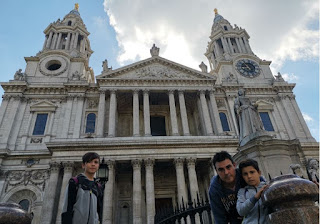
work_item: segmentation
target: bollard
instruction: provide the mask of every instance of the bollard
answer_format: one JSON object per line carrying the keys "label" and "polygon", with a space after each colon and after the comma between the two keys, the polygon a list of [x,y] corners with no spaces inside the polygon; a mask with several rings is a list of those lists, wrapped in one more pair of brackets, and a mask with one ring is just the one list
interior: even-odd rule
{"label": "bollard", "polygon": [[319,194],[319,190],[316,184],[308,180],[304,179],[292,174],[280,176],[275,178],[270,181],[270,185],[266,188],[262,196],[262,203],[270,208],[269,220],[271,224],[282,224],[286,223],[295,224],[318,224],[319,216],[319,208],[315,205],[315,201],[318,200]]}
{"label": "bollard", "polygon": [[24,210],[22,208],[19,204],[13,203],[0,203],[0,224],[31,224],[32,219],[30,214],[29,214]]}

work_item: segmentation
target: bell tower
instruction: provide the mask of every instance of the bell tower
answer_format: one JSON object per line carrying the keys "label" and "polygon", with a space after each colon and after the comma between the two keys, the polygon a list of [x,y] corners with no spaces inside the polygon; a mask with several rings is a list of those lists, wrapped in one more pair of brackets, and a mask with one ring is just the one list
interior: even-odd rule
{"label": "bell tower", "polygon": [[79,5],[75,3],[75,8],[68,13],[62,20],[58,19],[56,22],[50,23],[44,31],[45,39],[42,50],[34,57],[27,57],[25,58],[27,65],[25,74],[28,82],[43,83],[63,83],[75,81],[90,82],[88,83],[94,82],[94,76],[93,71],[89,66],[89,58],[93,52],[90,47],[90,42],[88,38],[89,34],[79,12]]}
{"label": "bell tower", "polygon": [[210,40],[207,47],[205,55],[209,62],[211,70],[211,74],[218,74],[217,84],[227,80],[231,80],[239,82],[248,83],[258,81],[255,78],[259,77],[260,81],[264,80],[265,81],[273,79],[273,76],[269,67],[271,62],[263,60],[263,61],[254,54],[250,46],[249,39],[250,37],[245,29],[239,28],[236,24],[232,26],[229,21],[219,14],[217,9],[214,9],[215,15],[211,31]]}

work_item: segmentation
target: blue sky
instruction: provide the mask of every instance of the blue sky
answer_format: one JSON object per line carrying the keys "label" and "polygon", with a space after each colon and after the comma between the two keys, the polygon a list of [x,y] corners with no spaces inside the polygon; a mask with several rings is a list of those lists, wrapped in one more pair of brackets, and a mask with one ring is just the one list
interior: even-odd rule
{"label": "blue sky", "polygon": [[[79,3],[79,10],[82,18],[90,34],[89,38],[94,52],[90,59],[90,65],[93,69],[96,76],[102,72],[102,61],[107,58],[110,66],[116,68],[150,57],[149,50],[154,42],[160,49],[160,56],[198,70],[198,65],[203,61],[208,65],[207,60],[204,55],[209,37],[214,16],[213,9],[218,8],[219,13],[232,24],[236,24],[246,30],[250,36],[250,44],[253,51],[260,59],[272,60],[271,69],[275,76],[279,70],[287,81],[297,84],[294,90],[296,99],[313,136],[319,141],[319,2],[315,0],[275,0],[263,1],[241,0],[237,1],[231,0],[141,0],[137,1],[127,0],[50,0],[45,1],[35,0],[19,0],[11,1],[7,0],[1,2],[0,15],[0,53],[1,69],[0,82],[6,82],[13,78],[14,73],[20,68],[24,70],[26,64],[23,57],[34,56],[42,49],[44,38],[43,30],[52,22],[62,18],[73,9],[75,3]],[[0,94],[4,94],[2,88]]]}

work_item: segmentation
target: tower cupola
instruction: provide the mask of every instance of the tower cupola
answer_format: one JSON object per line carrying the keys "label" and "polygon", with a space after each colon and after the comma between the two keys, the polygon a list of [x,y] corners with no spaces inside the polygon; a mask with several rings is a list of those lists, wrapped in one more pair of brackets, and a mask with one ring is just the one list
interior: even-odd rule
{"label": "tower cupola", "polygon": [[93,52],[90,47],[90,42],[88,38],[89,34],[79,12],[79,5],[75,3],[75,8],[68,13],[63,19],[62,22],[60,19],[50,24],[44,31],[46,36],[45,41],[43,47],[43,51],[49,51],[53,50],[63,51],[72,57],[80,57],[88,60]]}
{"label": "tower cupola", "polygon": [[215,15],[213,22],[210,38],[205,55],[208,58],[211,69],[215,69],[220,61],[231,61],[240,54],[254,55],[249,44],[248,38],[250,38],[245,29],[240,28],[235,24],[233,27],[228,20],[224,19],[224,17],[219,14],[217,9],[214,9]]}

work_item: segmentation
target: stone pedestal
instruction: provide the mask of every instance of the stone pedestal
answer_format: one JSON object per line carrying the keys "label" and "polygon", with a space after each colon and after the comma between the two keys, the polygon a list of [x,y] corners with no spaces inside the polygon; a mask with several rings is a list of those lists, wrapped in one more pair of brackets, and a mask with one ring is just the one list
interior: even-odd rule
{"label": "stone pedestal", "polygon": [[20,205],[15,203],[0,203],[0,224],[31,224],[32,218],[26,211],[24,211]]}
{"label": "stone pedestal", "polygon": [[301,168],[305,169],[301,147],[299,140],[283,140],[275,139],[270,136],[260,136],[246,143],[245,145],[238,148],[238,153],[233,157],[235,162],[238,164],[242,161],[246,159],[253,159],[257,161],[263,176],[267,179],[269,175],[272,177],[280,176],[282,172],[284,174],[293,173],[289,166],[292,164],[300,164]]}
{"label": "stone pedestal", "polygon": [[315,201],[319,198],[319,190],[316,184],[308,180],[304,179],[292,174],[277,177],[271,180],[270,184],[265,190],[262,196],[262,200],[265,205],[271,208],[271,213],[269,216],[269,221],[273,224],[282,224],[286,223],[295,224],[317,224],[319,219],[319,208],[315,205]]}

